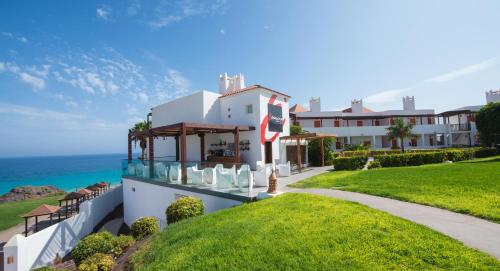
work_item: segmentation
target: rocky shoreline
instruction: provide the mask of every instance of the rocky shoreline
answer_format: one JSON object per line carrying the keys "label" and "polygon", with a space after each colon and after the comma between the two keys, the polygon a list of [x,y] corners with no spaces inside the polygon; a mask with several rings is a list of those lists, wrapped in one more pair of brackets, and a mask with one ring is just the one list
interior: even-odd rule
{"label": "rocky shoreline", "polygon": [[0,196],[0,203],[30,199],[39,198],[49,196],[65,194],[66,192],[53,186],[47,185],[49,186],[20,186],[14,188],[9,192]]}

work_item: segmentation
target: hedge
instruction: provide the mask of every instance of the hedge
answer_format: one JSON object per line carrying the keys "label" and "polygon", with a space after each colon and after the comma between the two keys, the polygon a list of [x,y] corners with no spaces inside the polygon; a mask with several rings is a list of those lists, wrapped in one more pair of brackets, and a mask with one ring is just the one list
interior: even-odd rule
{"label": "hedge", "polygon": [[411,153],[388,155],[383,155],[375,156],[375,160],[380,162],[382,167],[392,167],[413,166],[424,165],[422,164],[442,163],[446,158],[446,154],[443,152],[425,152],[421,153]]}
{"label": "hedge", "polygon": [[111,271],[115,265],[115,262],[113,256],[108,254],[97,253],[93,255],[84,260],[78,267],[78,271]]}
{"label": "hedge", "polygon": [[500,154],[499,150],[495,149],[497,148],[487,147],[481,147],[477,148],[474,148],[474,157],[477,158],[483,158],[498,155],[496,154]]}
{"label": "hedge", "polygon": [[203,215],[204,211],[204,205],[202,200],[198,198],[191,196],[186,197],[182,197],[173,202],[166,210],[167,222],[169,224],[174,223],[181,220],[201,215]]}
{"label": "hedge", "polygon": [[97,253],[110,254],[117,257],[122,255],[134,242],[133,238],[126,236],[121,236],[117,237],[106,231],[102,231],[104,232],[95,233],[87,236],[78,242],[78,243],[71,253],[71,255],[77,264],[83,262],[84,260]]}
{"label": "hedge", "polygon": [[351,170],[362,169],[366,163],[369,157],[365,156],[355,156],[353,157],[339,157],[332,160],[332,164],[333,164],[335,170]]}
{"label": "hedge", "polygon": [[155,217],[142,217],[133,222],[131,226],[131,233],[133,237],[137,240],[140,240],[146,237],[155,233],[159,232],[159,228],[157,220]]}

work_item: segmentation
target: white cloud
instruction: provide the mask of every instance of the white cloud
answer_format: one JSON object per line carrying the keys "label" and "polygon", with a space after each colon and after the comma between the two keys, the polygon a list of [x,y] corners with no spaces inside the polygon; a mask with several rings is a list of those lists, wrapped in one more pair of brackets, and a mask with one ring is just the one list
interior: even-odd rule
{"label": "white cloud", "polygon": [[12,33],[8,32],[1,32],[2,35],[11,39],[13,39],[23,43],[28,43],[28,39],[26,37],[22,36],[17,36]]}
{"label": "white cloud", "polygon": [[76,114],[50,110],[33,107],[27,106],[18,105],[6,103],[0,103],[0,114],[10,114],[17,115],[25,117],[32,119],[45,119],[57,121],[74,120],[79,120],[84,118],[83,116]]}
{"label": "white cloud", "polygon": [[29,40],[25,37],[19,37],[18,40],[23,43],[27,43],[28,41]]}
{"label": "white cloud", "polygon": [[402,89],[398,89],[382,91],[368,96],[363,99],[364,102],[371,104],[385,104],[390,103],[395,101],[399,98],[402,93],[406,92],[410,89],[408,88],[404,88]]}
{"label": "white cloud", "polygon": [[197,16],[210,16],[224,13],[226,4],[226,0],[209,1],[207,0],[203,1],[183,0],[178,0],[174,1],[162,1],[154,10],[155,15],[153,20],[148,23],[154,29],[165,27],[173,23],[181,21],[185,19]]}
{"label": "white cloud", "polygon": [[42,79],[24,72],[21,72],[19,75],[21,80],[26,83],[32,86],[33,88],[37,89],[41,89],[45,88],[45,81]]}
{"label": "white cloud", "polygon": [[109,19],[110,9],[105,7],[101,7],[96,9],[96,14],[98,18],[105,20],[105,21]]}
{"label": "white cloud", "polygon": [[127,14],[130,16],[135,16],[140,10],[142,6],[138,0],[133,0],[129,6],[128,6],[127,10]]}
{"label": "white cloud", "polygon": [[4,62],[0,62],[0,72],[3,71],[5,71],[6,67],[5,69],[5,63]]}
{"label": "white cloud", "polygon": [[220,33],[221,35],[225,35],[226,33],[224,29],[220,29]]}
{"label": "white cloud", "polygon": [[492,58],[485,61],[475,64],[471,65],[443,74],[436,76],[425,81],[425,82],[436,83],[441,83],[453,80],[472,74],[489,69],[498,63],[498,58]]}
{"label": "white cloud", "polygon": [[132,93],[132,95],[133,99],[142,103],[147,103],[149,101],[149,97],[145,92],[141,91],[140,91],[136,93]]}

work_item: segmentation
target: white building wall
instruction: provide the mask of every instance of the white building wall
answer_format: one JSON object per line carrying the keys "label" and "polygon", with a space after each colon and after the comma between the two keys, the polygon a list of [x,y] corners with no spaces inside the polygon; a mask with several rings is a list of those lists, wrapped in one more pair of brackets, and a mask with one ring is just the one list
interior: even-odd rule
{"label": "white building wall", "polygon": [[201,199],[203,201],[205,208],[205,213],[208,213],[238,205],[243,203],[239,201],[183,190],[127,179],[123,179],[124,222],[129,226],[136,220],[141,217],[152,216],[166,222],[166,215],[165,213],[168,206],[180,196],[194,196]]}

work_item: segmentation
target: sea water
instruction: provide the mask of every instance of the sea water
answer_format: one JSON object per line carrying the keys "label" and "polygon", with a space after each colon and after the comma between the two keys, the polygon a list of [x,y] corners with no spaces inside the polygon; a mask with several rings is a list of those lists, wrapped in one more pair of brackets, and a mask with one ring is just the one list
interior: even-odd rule
{"label": "sea water", "polygon": [[90,155],[68,156],[35,157],[15,158],[0,158],[0,195],[8,192],[13,188],[18,186],[29,185],[37,186],[46,185],[52,185],[66,191],[74,191],[92,184],[103,181],[113,184],[118,184],[121,180],[121,163],[122,159],[126,159],[127,154],[107,154],[105,155]]}

